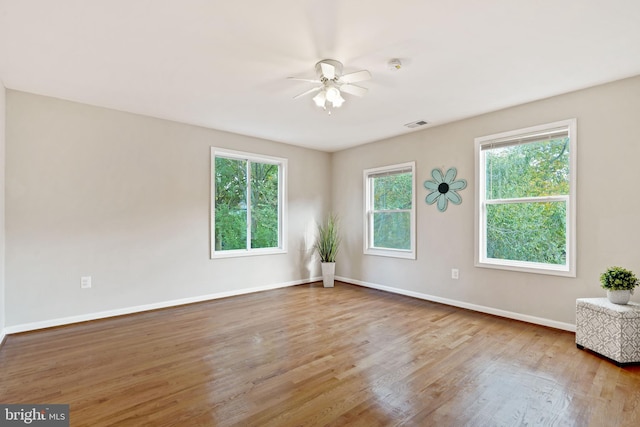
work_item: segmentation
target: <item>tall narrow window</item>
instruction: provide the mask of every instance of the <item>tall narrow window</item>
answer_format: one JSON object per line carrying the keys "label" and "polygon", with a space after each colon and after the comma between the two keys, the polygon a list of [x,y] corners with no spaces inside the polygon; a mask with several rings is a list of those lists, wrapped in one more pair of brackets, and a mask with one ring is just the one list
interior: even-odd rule
{"label": "tall narrow window", "polygon": [[268,157],[234,151],[212,148],[212,227],[211,239],[212,257],[251,255],[266,253],[280,253],[286,251],[284,234],[285,172],[286,159]]}
{"label": "tall narrow window", "polygon": [[568,120],[476,139],[477,177],[477,214],[476,265],[481,266],[571,276],[575,276],[575,214],[576,120]]}
{"label": "tall narrow window", "polygon": [[364,253],[366,254],[415,259],[415,169],[415,162],[408,163],[373,169],[364,170],[365,202],[365,236]]}

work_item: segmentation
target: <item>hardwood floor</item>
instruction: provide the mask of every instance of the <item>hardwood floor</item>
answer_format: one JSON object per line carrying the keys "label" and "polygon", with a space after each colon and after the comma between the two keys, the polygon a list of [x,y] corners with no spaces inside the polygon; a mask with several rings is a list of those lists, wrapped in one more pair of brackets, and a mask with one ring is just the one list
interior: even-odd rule
{"label": "hardwood floor", "polygon": [[530,426],[640,426],[640,365],[620,368],[601,357],[575,348],[575,334],[341,283],[326,289],[317,283],[10,336],[0,350],[0,403],[70,403],[72,426],[340,426]]}

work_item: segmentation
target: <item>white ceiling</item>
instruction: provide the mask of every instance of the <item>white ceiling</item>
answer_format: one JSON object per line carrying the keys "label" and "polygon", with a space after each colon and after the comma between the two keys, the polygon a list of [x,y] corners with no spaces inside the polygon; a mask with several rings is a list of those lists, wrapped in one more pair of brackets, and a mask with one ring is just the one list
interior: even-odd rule
{"label": "white ceiling", "polygon": [[[329,151],[333,151],[409,132],[403,125],[420,119],[436,125],[618,79],[640,74],[640,0],[235,0],[0,0],[0,79],[10,88]],[[296,100],[292,98],[313,86],[286,77],[314,77],[314,63],[326,57],[344,62],[345,73],[368,68],[374,79],[362,84],[370,90],[363,99],[345,95],[346,103],[330,116],[314,105],[310,95]],[[391,72],[386,65],[390,58],[401,58],[404,68]]]}

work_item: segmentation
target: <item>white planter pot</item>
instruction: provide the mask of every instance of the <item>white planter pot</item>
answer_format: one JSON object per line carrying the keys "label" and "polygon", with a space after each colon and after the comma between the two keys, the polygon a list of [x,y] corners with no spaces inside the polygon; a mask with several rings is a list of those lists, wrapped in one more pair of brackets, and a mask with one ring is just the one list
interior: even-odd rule
{"label": "white planter pot", "polygon": [[335,267],[335,262],[322,262],[321,265],[323,280],[323,287],[334,287]]}
{"label": "white planter pot", "polygon": [[630,299],[631,294],[631,290],[607,290],[607,296],[610,302],[623,305],[628,303]]}

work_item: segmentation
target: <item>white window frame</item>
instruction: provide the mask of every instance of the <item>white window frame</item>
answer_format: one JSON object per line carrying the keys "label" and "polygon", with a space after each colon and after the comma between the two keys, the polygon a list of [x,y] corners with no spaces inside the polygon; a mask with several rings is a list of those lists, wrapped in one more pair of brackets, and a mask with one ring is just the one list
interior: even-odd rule
{"label": "white window frame", "polygon": [[[364,170],[364,204],[365,208],[364,217],[364,254],[416,260],[416,183],[415,162],[406,162],[406,163],[374,168]],[[412,178],[412,192],[411,197],[412,205],[410,210],[396,210],[396,212],[406,211],[410,211],[410,249],[379,248],[373,247],[373,200],[372,202],[373,189],[371,184],[374,177],[383,174],[391,174],[411,170]]]}
{"label": "white window frame", "polygon": [[[211,172],[210,217],[210,240],[211,258],[224,258],[248,256],[287,253],[287,159],[282,158],[220,148],[215,147],[211,147],[211,164],[210,168]],[[218,251],[215,250],[215,206],[216,182],[215,161],[216,157],[221,157],[240,160],[278,165],[278,247],[270,248],[251,248],[250,242],[251,236],[251,210],[247,208],[247,249],[241,249]],[[247,185],[249,196],[251,182],[250,178],[248,175]],[[250,206],[251,202],[248,195],[247,205]]]}
{"label": "white window frame", "polygon": [[[476,203],[475,210],[475,266],[482,267],[572,277],[576,277],[576,207],[577,147],[577,119],[569,119],[556,122],[475,138],[476,177],[475,182]],[[483,147],[499,144],[517,143],[521,140],[540,134],[544,135],[560,129],[566,129],[569,136],[569,195],[562,195],[546,197],[534,197],[517,199],[495,200],[486,201],[486,158],[484,154]],[[487,204],[508,203],[558,202],[563,200],[566,204],[566,264],[562,265],[491,258],[487,258],[486,223]]]}

